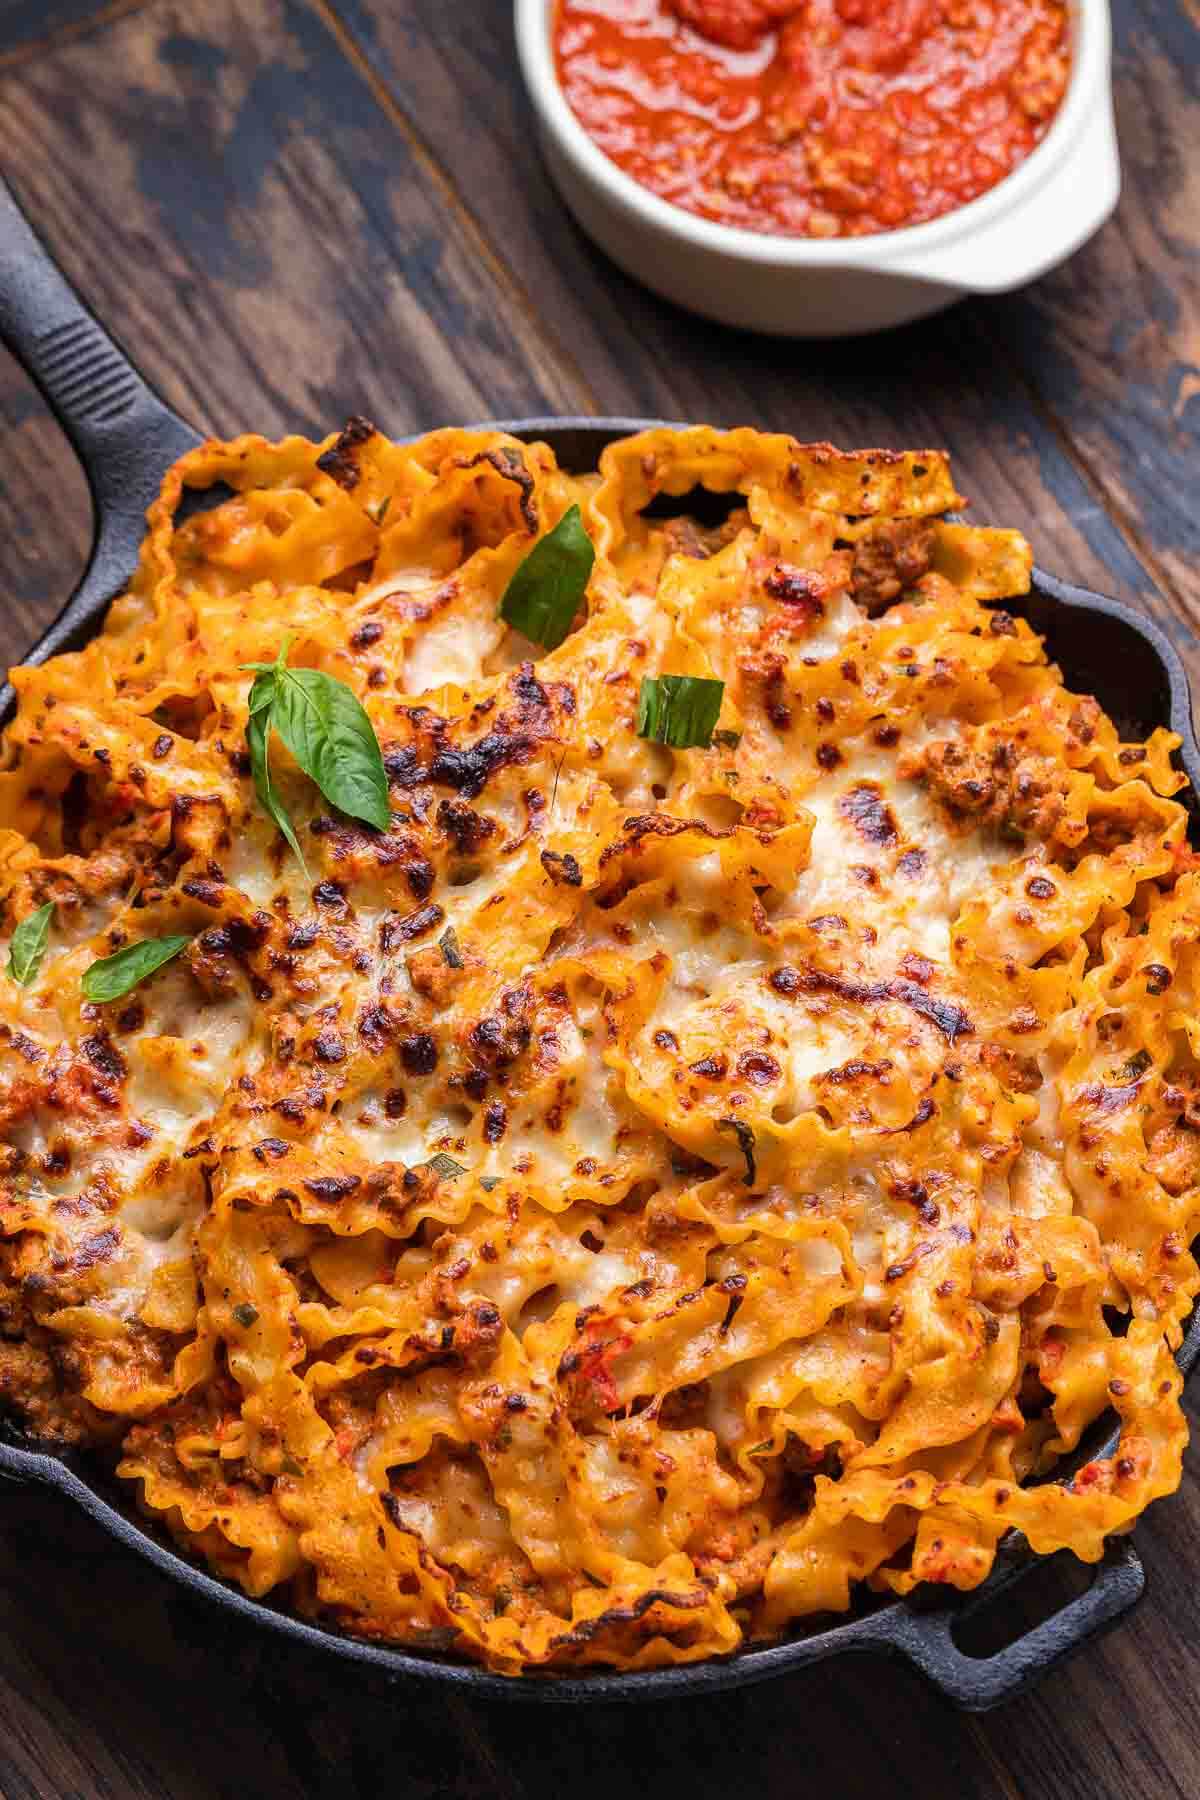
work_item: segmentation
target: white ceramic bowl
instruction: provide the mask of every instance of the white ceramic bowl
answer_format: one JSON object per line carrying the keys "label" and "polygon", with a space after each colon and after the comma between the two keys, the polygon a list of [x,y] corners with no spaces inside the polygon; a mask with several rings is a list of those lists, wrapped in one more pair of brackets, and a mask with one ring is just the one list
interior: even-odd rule
{"label": "white ceramic bowl", "polygon": [[927,315],[966,295],[1015,289],[1064,260],[1097,230],[1117,204],[1120,180],[1111,91],[1111,31],[1108,0],[1072,0],[1072,66],[1065,98],[1045,138],[1015,171],[978,199],[930,223],[856,239],[817,240],[776,237],[710,222],[651,194],[605,155],[574,116],[558,82],[551,39],[554,0],[515,0],[517,47],[550,172],[580,224],[623,269],[681,306],[734,326],[787,336],[835,337],[876,330]]}

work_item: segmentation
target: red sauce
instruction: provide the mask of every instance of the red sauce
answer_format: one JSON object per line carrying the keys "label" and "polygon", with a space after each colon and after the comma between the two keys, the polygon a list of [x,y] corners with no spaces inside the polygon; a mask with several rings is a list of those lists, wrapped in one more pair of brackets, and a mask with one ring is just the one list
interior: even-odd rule
{"label": "red sauce", "polygon": [[555,31],[559,75],[568,101],[591,136],[612,160],[655,194],[708,219],[765,233],[826,238],[863,235],[929,221],[969,202],[1009,174],[1043,138],[1064,94],[1069,63],[1067,12],[1062,0],[559,0]]}

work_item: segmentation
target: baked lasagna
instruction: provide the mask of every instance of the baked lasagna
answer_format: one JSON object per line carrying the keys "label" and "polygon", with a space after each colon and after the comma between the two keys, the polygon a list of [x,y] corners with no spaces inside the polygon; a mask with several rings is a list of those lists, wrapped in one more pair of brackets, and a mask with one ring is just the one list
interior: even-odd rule
{"label": "baked lasagna", "polygon": [[[497,1671],[686,1663],[773,1638],[874,1595],[981,1582],[1005,1533],[1091,1561],[1179,1478],[1186,1431],[1173,1352],[1200,1282],[1189,1246],[1200,1222],[1199,893],[1168,731],[1127,743],[1094,699],[1070,691],[1030,626],[1003,605],[1030,582],[1025,538],[945,519],[962,505],[942,453],[841,452],[755,431],[655,430],[612,444],[584,475],[502,432],[441,431],[400,446],[358,419],[330,440],[208,442],[168,472],[132,583],[85,649],[18,670],[0,780],[0,1105],[0,1397],[27,1434],[104,1458],[158,1527],[227,1580],[346,1632],[480,1661]],[[1120,1443],[1064,1480],[1042,1479],[1109,1412]],[[226,495],[184,520],[189,489]]]}

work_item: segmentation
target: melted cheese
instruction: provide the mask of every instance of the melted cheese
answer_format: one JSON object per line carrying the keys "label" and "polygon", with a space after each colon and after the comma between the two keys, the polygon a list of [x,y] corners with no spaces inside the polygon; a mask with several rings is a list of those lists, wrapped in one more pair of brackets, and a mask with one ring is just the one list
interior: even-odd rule
{"label": "melted cheese", "polygon": [[[750,432],[656,432],[613,446],[586,478],[499,433],[444,432],[402,447],[355,423],[337,441],[206,445],[168,476],[133,586],[86,650],[13,675],[19,702],[0,785],[1,950],[17,920],[52,900],[50,951],[29,988],[7,985],[0,1024],[4,1125],[1,1379],[40,1433],[121,1444],[120,1473],[184,1544],[255,1595],[288,1587],[344,1630],[472,1655],[505,1672],[599,1662],[643,1666],[725,1653],[873,1589],[979,1582],[1007,1528],[1090,1558],[1178,1479],[1183,1427],[1171,1349],[1200,1278],[1186,1247],[1200,1218],[1200,1024],[1191,1014],[1200,910],[1166,732],[1126,746],[1093,702],[1068,694],[1029,628],[984,604],[1022,590],[1030,559],[1020,535],[939,523],[957,499],[942,456],[847,455]],[[390,775],[391,829],[379,833],[336,812],[274,739],[272,777],[304,848],[306,872],[258,804],[244,753],[249,663],[273,660],[289,632],[291,660],[347,682],[366,706]],[[530,547],[576,502],[598,555],[584,603],[563,645],[545,655],[500,620],[497,603]],[[641,679],[690,672],[725,684],[712,746],[672,749],[636,735]],[[79,978],[93,958],[168,932],[189,937],[186,953],[117,1002],[85,1004]],[[1111,1403],[1122,1418],[1121,1449],[1064,1487],[1024,1485]],[[650,502],[701,486],[745,501],[722,530],[655,524]],[[176,528],[180,489],[220,481],[235,498]]]}

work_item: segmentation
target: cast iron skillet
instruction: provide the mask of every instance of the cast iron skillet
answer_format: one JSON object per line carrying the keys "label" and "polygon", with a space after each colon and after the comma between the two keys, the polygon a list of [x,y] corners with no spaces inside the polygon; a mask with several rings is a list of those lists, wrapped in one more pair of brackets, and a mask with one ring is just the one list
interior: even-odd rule
{"label": "cast iron skillet", "polygon": [[[953,1702],[976,1711],[1006,1701],[1085,1641],[1109,1628],[1138,1601],[1146,1585],[1143,1567],[1129,1537],[1113,1539],[1088,1590],[991,1656],[968,1655],[958,1637],[1039,1564],[1017,1533],[1004,1542],[991,1578],[970,1596],[940,1595],[930,1604],[895,1600],[872,1603],[843,1621],[722,1660],[646,1672],[504,1678],[479,1668],[351,1639],[301,1620],[226,1586],[167,1546],[133,1511],[127,1493],[84,1455],[56,1453],[23,1438],[10,1425],[0,1438],[0,1477],[55,1487],[145,1561],[230,1612],[310,1646],[405,1677],[448,1685],[468,1695],[551,1702],[658,1700],[754,1683],[848,1651],[881,1651],[905,1656]],[[85,576],[60,615],[26,657],[32,664],[86,642],[132,571],[144,529],[144,515],[168,463],[202,440],[154,392],[68,285],[0,181],[0,336],[36,382],[78,454],[89,481],[95,512],[95,541]],[[1035,572],[1032,591],[1025,601],[1007,603],[1043,634],[1074,688],[1095,694],[1129,737],[1165,721],[1182,737],[1181,763],[1200,791],[1200,749],[1193,729],[1187,679],[1176,649],[1156,624],[1126,606]],[[650,422],[640,420],[553,418],[503,422],[515,435],[546,440],[568,468],[591,469],[605,444]],[[1100,1420],[1063,1473],[1112,1450],[1117,1432]],[[1200,1354],[1200,1308],[1179,1354],[1185,1372]],[[0,724],[12,713],[12,691],[0,693]]]}

